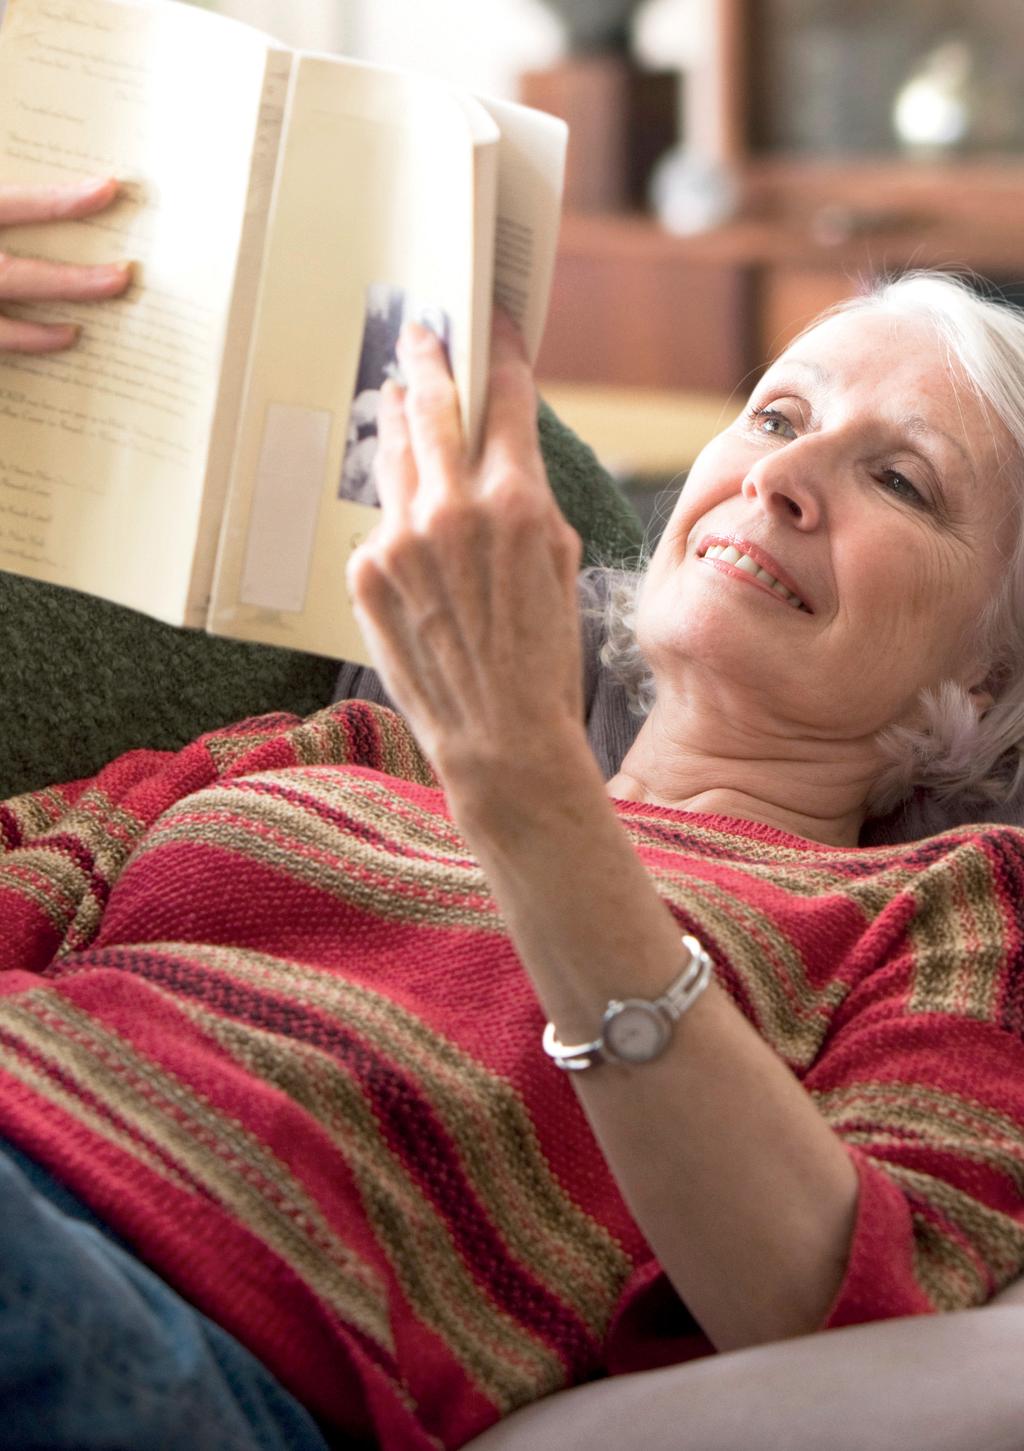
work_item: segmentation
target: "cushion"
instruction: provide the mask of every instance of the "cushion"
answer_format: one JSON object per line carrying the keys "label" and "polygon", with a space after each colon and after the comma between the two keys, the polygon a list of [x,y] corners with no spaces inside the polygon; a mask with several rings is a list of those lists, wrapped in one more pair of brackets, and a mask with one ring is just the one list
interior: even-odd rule
{"label": "cushion", "polygon": [[[137,747],[176,749],[203,731],[254,714],[280,709],[306,715],[329,702],[339,663],[315,655],[228,640],[170,626],[91,596],[0,573],[0,799],[53,782],[89,775],[118,753]],[[639,520],[591,451],[542,404],[539,413],[541,445],[553,490],[566,516],[583,537],[587,561],[627,561],[638,556],[642,534]]]}

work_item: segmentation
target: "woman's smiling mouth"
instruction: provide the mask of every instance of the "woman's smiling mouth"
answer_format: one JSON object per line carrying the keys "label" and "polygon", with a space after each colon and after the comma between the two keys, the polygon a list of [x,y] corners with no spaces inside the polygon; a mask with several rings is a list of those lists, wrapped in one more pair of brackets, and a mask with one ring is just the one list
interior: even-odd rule
{"label": "woman's smiling mouth", "polygon": [[810,607],[790,585],[788,579],[778,577],[778,565],[758,547],[743,540],[716,536],[707,536],[701,540],[697,553],[698,559],[709,562],[722,572],[735,576],[758,587],[792,608],[807,613],[813,613]]}

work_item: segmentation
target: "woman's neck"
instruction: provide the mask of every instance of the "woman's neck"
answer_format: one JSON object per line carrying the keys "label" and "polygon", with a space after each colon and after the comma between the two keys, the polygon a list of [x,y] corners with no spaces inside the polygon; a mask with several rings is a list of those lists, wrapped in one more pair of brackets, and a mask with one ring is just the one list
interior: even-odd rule
{"label": "woman's neck", "polygon": [[789,729],[750,731],[706,712],[674,709],[656,704],[607,789],[615,797],[763,823],[804,838],[838,846],[856,845],[866,813],[865,803],[879,764],[873,742],[827,740],[795,734]]}

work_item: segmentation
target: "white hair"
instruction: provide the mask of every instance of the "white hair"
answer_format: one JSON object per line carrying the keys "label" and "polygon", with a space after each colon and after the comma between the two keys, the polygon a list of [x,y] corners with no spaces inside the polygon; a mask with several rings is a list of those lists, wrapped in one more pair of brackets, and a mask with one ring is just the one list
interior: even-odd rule
{"label": "white hair", "polygon": [[[931,272],[911,272],[891,281],[884,281],[822,313],[800,335],[804,336],[830,317],[859,312],[878,312],[931,323],[951,371],[958,371],[976,395],[1004,425],[1013,446],[999,466],[1007,488],[1007,527],[1012,540],[1004,581],[975,624],[982,652],[990,667],[985,685],[994,703],[979,717],[966,689],[951,680],[921,692],[921,725],[887,727],[878,737],[885,763],[867,804],[870,816],[884,815],[914,794],[949,804],[962,819],[1013,797],[1024,785],[1024,312],[991,298],[959,277]],[[607,636],[601,659],[625,686],[632,710],[645,715],[654,703],[654,680],[636,644],[635,615],[643,574],[621,575],[608,591]]]}

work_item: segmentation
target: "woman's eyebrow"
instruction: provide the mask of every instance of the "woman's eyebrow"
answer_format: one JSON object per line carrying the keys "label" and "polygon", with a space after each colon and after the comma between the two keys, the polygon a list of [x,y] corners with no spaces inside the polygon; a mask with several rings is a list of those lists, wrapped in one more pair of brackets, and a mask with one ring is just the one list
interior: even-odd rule
{"label": "woman's eyebrow", "polygon": [[781,368],[790,365],[794,365],[809,371],[819,384],[826,385],[833,381],[833,374],[816,362],[784,354],[773,365]]}
{"label": "woman's eyebrow", "polygon": [[951,445],[962,457],[973,480],[975,473],[973,463],[963,443],[955,436],[937,427],[919,414],[910,414],[898,421],[900,428],[910,435],[928,435],[936,437]]}
{"label": "woman's eyebrow", "polygon": [[763,387],[774,388],[787,385],[791,381],[799,387],[799,380],[794,376],[790,379],[790,369],[795,368],[810,374],[813,382],[822,394],[827,393],[834,382],[834,374],[816,362],[783,353],[771,364],[754,389]]}

